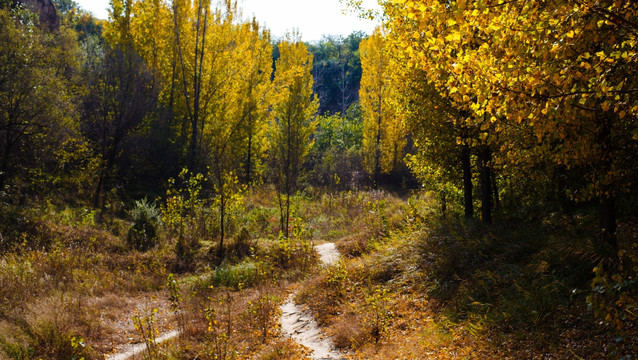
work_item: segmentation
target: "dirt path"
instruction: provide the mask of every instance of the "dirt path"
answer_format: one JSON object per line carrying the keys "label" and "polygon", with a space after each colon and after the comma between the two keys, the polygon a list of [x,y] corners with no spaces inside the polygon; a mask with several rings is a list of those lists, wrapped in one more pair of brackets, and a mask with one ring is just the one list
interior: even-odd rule
{"label": "dirt path", "polygon": [[[111,329],[111,342],[100,344],[96,344],[96,347],[104,353],[105,360],[127,360],[146,351],[146,345],[140,337],[134,327],[130,314],[134,313],[138,313],[142,315],[149,314],[155,309],[157,310],[154,319],[156,328],[159,333],[154,341],[158,344],[175,337],[179,335],[178,331],[171,330],[171,326],[174,322],[170,306],[167,300],[168,294],[161,292],[148,297],[148,294],[139,295],[133,298],[123,299],[119,298],[113,299],[107,304],[103,304],[105,308],[113,308],[111,311],[115,312],[117,308],[117,313],[110,314],[107,310],[107,315],[104,320],[104,325]],[[126,319],[121,318],[122,313],[126,314]]]}
{"label": "dirt path", "polygon": [[[138,354],[140,354],[146,350],[146,343],[138,343],[136,344],[127,345],[121,352],[105,357],[106,360],[125,360],[130,358]],[[175,337],[180,333],[176,329],[168,332],[161,335],[154,340],[158,344]]]}
{"label": "dirt path", "polygon": [[[288,298],[286,302],[281,306],[282,316],[280,321],[282,330],[285,335],[296,341],[300,344],[312,350],[311,358],[327,360],[330,359],[345,359],[347,356],[335,349],[330,338],[325,336],[316,322],[312,314],[293,301],[295,294],[293,293]],[[106,360],[126,360],[143,353],[146,349],[145,343],[136,343],[122,346],[117,346],[119,352],[104,356]],[[325,243],[314,247],[319,255],[323,266],[326,267],[335,264],[338,260],[340,255],[334,243]],[[156,339],[156,343],[160,343],[178,336],[179,334],[176,330],[161,333]]]}
{"label": "dirt path", "polygon": [[[331,339],[323,334],[311,313],[310,313],[294,302],[295,293],[292,293],[281,307],[282,315],[280,322],[282,330],[286,336],[291,338],[300,344],[312,350],[311,359],[346,359],[345,355],[334,348]],[[319,255],[324,267],[334,264],[339,258],[339,253],[334,243],[327,243],[314,246]]]}

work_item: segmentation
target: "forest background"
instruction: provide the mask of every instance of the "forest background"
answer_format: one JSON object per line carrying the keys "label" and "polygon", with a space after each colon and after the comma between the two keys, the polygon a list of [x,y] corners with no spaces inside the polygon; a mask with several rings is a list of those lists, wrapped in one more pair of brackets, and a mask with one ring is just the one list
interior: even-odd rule
{"label": "forest background", "polygon": [[[211,285],[223,269],[239,272],[250,258],[253,274],[223,285],[238,291],[274,280],[297,281],[312,272],[312,249],[306,241],[335,239],[349,258],[369,261],[363,271],[352,261],[326,275],[314,291],[338,291],[329,298],[307,290],[308,303],[335,333],[348,333],[345,322],[361,323],[354,337],[342,339],[339,346],[371,356],[405,329],[390,310],[404,290],[412,300],[426,296],[428,312],[443,329],[427,341],[439,347],[470,346],[467,351],[553,353],[587,358],[635,356],[638,252],[636,212],[638,133],[637,61],[638,5],[628,1],[521,2],[398,0],[381,2],[384,14],[372,14],[350,0],[349,7],[365,17],[378,17],[383,25],[370,36],[360,32],[305,44],[294,31],[276,42],[257,19],[244,19],[235,1],[112,0],[108,21],[97,20],[69,0],[19,2],[0,0],[0,221],[1,285],[7,289],[0,315],[7,334],[21,332],[21,336],[0,336],[0,349],[12,359],[75,353],[94,357],[93,350],[79,351],[77,339],[101,337],[76,323],[65,327],[40,314],[42,303],[24,304],[23,296],[50,300],[68,295],[77,300],[119,291],[171,290],[171,302],[179,304],[176,288],[163,283],[171,272],[187,278],[212,273]],[[265,330],[275,317],[273,289],[259,287],[261,324]],[[103,283],[101,271],[81,273],[92,267],[122,271],[124,283]],[[344,289],[359,287],[358,276],[368,280],[357,300]],[[357,303],[367,304],[361,318],[342,310]],[[541,328],[556,335],[553,341],[527,336]],[[224,354],[242,353],[241,346],[225,340]],[[245,345],[253,352],[284,351],[281,343],[271,350]],[[596,332],[591,341],[575,341],[587,331]],[[122,263],[101,263],[116,253]],[[399,247],[402,258],[383,258]],[[30,280],[42,285],[35,290],[26,289]],[[564,336],[574,346],[559,348]],[[86,263],[79,269],[71,264],[80,258]],[[199,308],[205,323],[212,314]],[[94,279],[100,290],[91,288],[87,279]],[[263,344],[272,335],[263,330]]]}

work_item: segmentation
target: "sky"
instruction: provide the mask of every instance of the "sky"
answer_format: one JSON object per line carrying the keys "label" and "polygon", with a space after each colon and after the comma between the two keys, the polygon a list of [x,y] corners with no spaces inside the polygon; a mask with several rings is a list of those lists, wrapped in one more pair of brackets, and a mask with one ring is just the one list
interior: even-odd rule
{"label": "sky", "polygon": [[[273,37],[277,38],[294,29],[298,29],[304,41],[308,42],[320,40],[323,35],[341,35],[346,36],[355,31],[363,31],[370,34],[376,25],[374,21],[363,20],[352,14],[344,15],[342,11],[345,7],[339,0],[239,0],[239,4],[242,9],[245,18],[256,17],[262,25],[270,29]],[[100,19],[106,19],[108,15],[109,0],[75,0],[80,6]],[[376,0],[363,0],[364,6],[371,8],[378,8]]]}

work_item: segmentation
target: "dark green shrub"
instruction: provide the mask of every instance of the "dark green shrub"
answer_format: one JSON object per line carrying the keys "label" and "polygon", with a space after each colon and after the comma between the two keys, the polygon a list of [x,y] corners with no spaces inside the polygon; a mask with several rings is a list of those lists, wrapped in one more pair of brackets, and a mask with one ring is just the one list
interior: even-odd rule
{"label": "dark green shrub", "polygon": [[133,220],[133,225],[129,231],[128,236],[128,242],[131,247],[141,251],[145,251],[153,247],[157,244],[157,227],[159,226],[161,217],[159,209],[153,204],[148,202],[146,198],[135,202],[135,207],[131,210],[130,214]]}

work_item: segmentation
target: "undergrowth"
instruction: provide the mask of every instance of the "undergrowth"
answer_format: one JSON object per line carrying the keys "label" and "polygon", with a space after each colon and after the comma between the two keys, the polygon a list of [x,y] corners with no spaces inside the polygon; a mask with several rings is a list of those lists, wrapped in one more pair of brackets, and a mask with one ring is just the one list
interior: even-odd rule
{"label": "undergrowth", "polygon": [[390,228],[379,236],[346,237],[340,247],[346,251],[347,258],[304,286],[299,299],[311,307],[322,325],[327,326],[337,345],[355,353],[357,358],[416,358],[427,352],[429,358],[447,358],[451,353],[474,358],[533,358],[544,356],[555,358],[625,358],[637,353],[635,325],[628,320],[619,328],[614,317],[632,299],[629,280],[618,276],[593,281],[595,294],[610,294],[602,305],[617,312],[604,319],[587,310],[592,292],[593,269],[610,261],[596,245],[594,222],[586,211],[566,216],[551,214],[533,219],[508,218],[489,227],[458,216],[441,217],[436,204],[426,198],[412,198],[405,206],[403,222]]}
{"label": "undergrowth", "polygon": [[[321,326],[325,326],[337,346],[348,350],[356,358],[456,358],[621,358],[638,353],[635,321],[636,277],[635,226],[621,221],[619,232],[621,251],[618,267],[596,245],[592,216],[585,210],[567,215],[547,214],[530,218],[510,217],[487,227],[451,213],[441,218],[439,208],[427,194],[416,194],[407,201],[382,190],[323,194],[311,190],[295,195],[289,239],[282,237],[273,188],[247,190],[230,221],[223,259],[218,256],[213,210],[205,203],[176,197],[162,207],[162,220],[149,202],[136,205],[143,214],[98,212],[47,202],[28,208],[2,207],[0,254],[0,353],[11,359],[99,358],[113,349],[106,340],[122,335],[110,323],[131,318],[135,312],[122,306],[123,300],[159,298],[157,317],[153,305],[138,316],[139,341],[151,337],[147,313],[155,316],[153,335],[171,328],[180,329],[179,339],[157,346],[150,346],[147,356],[156,359],[189,358],[302,359],[310,354],[279,335],[279,306],[287,296],[285,289],[290,282],[305,281],[297,300],[308,304]],[[336,265],[323,269],[319,265],[312,245],[325,240],[335,241],[343,257]],[[197,181],[184,190],[173,194],[178,197],[196,190]],[[145,234],[131,242],[128,231],[139,223],[135,235]]]}

